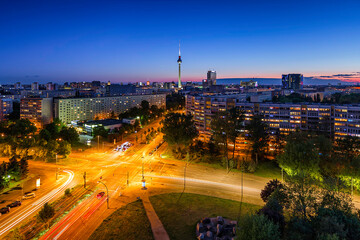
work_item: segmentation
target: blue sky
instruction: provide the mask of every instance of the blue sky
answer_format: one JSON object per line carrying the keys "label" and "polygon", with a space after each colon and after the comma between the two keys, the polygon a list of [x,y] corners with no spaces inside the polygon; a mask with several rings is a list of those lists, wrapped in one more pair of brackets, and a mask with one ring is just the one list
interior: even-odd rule
{"label": "blue sky", "polygon": [[152,81],[171,81],[177,79],[177,65],[178,43],[181,39],[183,66],[183,79],[197,81],[205,77],[207,69],[216,69],[219,78],[242,77],[279,77],[282,73],[299,72],[308,77],[315,76],[345,80],[340,74],[351,74],[351,80],[359,80],[358,75],[360,63],[360,1],[354,1],[179,1],[55,1],[25,1],[3,0],[0,3],[0,83],[20,81],[25,83],[36,81],[42,82],[89,81],[96,80],[117,82]]}

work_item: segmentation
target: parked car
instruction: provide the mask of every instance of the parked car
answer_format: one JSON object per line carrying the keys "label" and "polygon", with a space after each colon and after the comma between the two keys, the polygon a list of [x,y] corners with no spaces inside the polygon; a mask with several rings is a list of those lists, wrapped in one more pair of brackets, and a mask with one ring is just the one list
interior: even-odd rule
{"label": "parked car", "polygon": [[4,207],[0,209],[0,215],[8,213],[10,210],[10,208],[8,207]]}
{"label": "parked car", "polygon": [[105,194],[105,192],[101,192],[97,194],[97,198],[99,199],[103,197]]}
{"label": "parked car", "polygon": [[35,193],[26,193],[23,197],[22,199],[24,200],[29,199],[35,198],[36,194],[35,196]]}
{"label": "parked car", "polygon": [[16,201],[12,203],[7,205],[7,207],[11,208],[16,207],[21,205],[21,201]]}

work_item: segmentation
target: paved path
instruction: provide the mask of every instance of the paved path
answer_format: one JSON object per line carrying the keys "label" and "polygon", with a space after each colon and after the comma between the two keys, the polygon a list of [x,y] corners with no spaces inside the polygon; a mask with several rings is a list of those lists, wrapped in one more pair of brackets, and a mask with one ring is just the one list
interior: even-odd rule
{"label": "paved path", "polygon": [[142,200],[146,213],[151,225],[151,227],[155,240],[170,240],[170,239],[163,225],[157,215],[150,201],[147,193],[145,193],[142,198]]}

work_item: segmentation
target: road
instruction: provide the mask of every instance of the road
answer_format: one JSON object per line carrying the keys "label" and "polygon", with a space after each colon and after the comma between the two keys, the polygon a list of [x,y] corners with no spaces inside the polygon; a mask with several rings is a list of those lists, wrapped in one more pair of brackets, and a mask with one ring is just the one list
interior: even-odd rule
{"label": "road", "polygon": [[[41,239],[87,239],[103,220],[116,210],[146,193],[150,195],[169,192],[182,192],[184,184],[184,170],[185,162],[179,161],[162,159],[159,154],[165,150],[165,144],[153,154],[148,154],[163,140],[160,133],[155,139],[148,144],[139,144],[132,147],[124,154],[112,151],[113,144],[105,145],[104,152],[88,151],[84,153],[75,153],[71,155],[77,159],[66,163],[71,165],[71,169],[76,174],[71,185],[83,183],[82,175],[86,170],[87,182],[95,184],[94,193],[71,211],[47,232]],[[259,193],[269,179],[255,176],[251,174],[243,174],[236,172],[228,172],[223,169],[216,169],[191,163],[187,168],[186,179],[186,192],[202,194],[236,200],[240,200],[241,184],[243,179],[244,201],[250,203],[263,204]],[[100,179],[107,187],[110,194],[99,199],[95,196],[100,192],[107,192],[104,186],[100,183],[96,184]],[[146,181],[147,190],[141,190],[143,176]],[[110,209],[107,208],[106,198],[109,197]],[[358,198],[354,204],[359,205]],[[159,122],[155,122],[152,126],[156,126]],[[132,137],[133,143],[136,138]]]}
{"label": "road", "polygon": [[99,175],[98,181],[100,180],[108,187],[109,195],[110,209],[107,209],[106,196],[99,199],[95,196],[100,192],[107,192],[104,186],[100,182],[97,186],[98,190],[89,198],[84,201],[71,211],[68,215],[49,230],[41,239],[86,239],[86,237],[90,232],[88,227],[83,227],[88,224],[95,223],[96,227],[90,229],[95,230],[99,222],[99,217],[105,213],[113,212],[115,210],[113,200],[117,199],[122,191],[127,187],[127,177],[129,174],[129,188],[136,186],[140,188],[140,184],[142,177],[142,166],[150,166],[152,158],[144,157],[158,145],[162,141],[162,137],[160,135],[149,144],[140,146],[132,153],[130,148],[128,153],[122,154],[115,152],[108,153],[107,164],[102,166],[102,174]]}
{"label": "road", "polygon": [[46,202],[50,202],[54,200],[63,195],[64,191],[72,181],[74,177],[74,173],[69,170],[64,170],[64,173],[68,175],[65,179],[63,183],[59,182],[55,188],[49,192],[44,194],[43,196],[38,196],[32,201],[28,201],[29,203],[25,205],[25,204],[15,209],[12,215],[8,214],[9,215],[3,215],[7,218],[2,218],[0,224],[0,237],[16,226],[24,220],[34,215]]}
{"label": "road", "polygon": [[[144,177],[148,187],[148,191],[152,194],[173,191],[181,191],[183,187],[184,162],[178,161],[166,161],[159,157],[158,152],[149,157],[148,153],[158,145],[163,136],[158,136],[154,141],[147,145],[140,146],[135,152],[116,156],[116,153],[108,153],[108,161],[107,170],[103,170],[102,179],[109,189],[110,209],[107,209],[106,202],[106,198],[97,199],[96,194],[102,191],[106,192],[106,189],[99,183],[98,189],[92,196],[70,212],[64,219],[50,229],[41,239],[87,239],[96,228],[100,225],[103,220],[118,208],[142,195],[145,190],[141,190],[142,170],[142,166],[144,163]],[[224,170],[214,169],[193,164],[188,167],[187,172],[187,184],[186,192],[191,192],[239,200],[240,196],[240,189],[241,175],[237,173],[228,173]],[[243,177],[244,181],[244,197],[246,201],[261,204],[259,196],[260,191],[268,180],[266,179],[247,175]],[[129,172],[130,180],[129,188],[127,186],[127,172]]]}

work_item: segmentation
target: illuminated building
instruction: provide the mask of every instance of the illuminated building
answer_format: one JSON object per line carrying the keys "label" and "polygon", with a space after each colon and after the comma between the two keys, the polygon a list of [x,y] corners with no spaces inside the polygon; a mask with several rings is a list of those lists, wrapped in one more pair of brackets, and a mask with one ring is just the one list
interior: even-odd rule
{"label": "illuminated building", "polygon": [[265,103],[252,103],[241,101],[241,99],[231,95],[205,96],[198,96],[186,95],[186,112],[193,115],[196,127],[199,130],[200,136],[203,140],[209,140],[211,136],[211,132],[210,125],[212,116],[219,111],[224,111],[230,109],[235,106],[240,108],[243,111],[245,119],[245,125],[248,124],[254,115],[261,115],[269,127],[270,134],[274,134],[278,132],[283,135],[287,135],[297,129],[305,131],[321,132],[325,132],[329,135],[335,138],[340,138],[347,135],[360,137],[360,106],[342,105],[312,104],[301,103],[297,104]]}
{"label": "illuminated building", "polygon": [[303,75],[301,74],[283,74],[282,77],[282,88],[285,89],[291,89],[298,90],[302,89],[303,85]]}
{"label": "illuminated building", "polygon": [[25,99],[21,99],[20,106],[20,118],[22,118],[29,119],[38,129],[42,128],[45,124],[48,124],[52,122],[53,118],[53,98],[23,98]]}
{"label": "illuminated building", "polygon": [[13,108],[13,99],[0,99],[0,120],[4,120],[11,112],[12,114]]}
{"label": "illuminated building", "polygon": [[139,107],[143,100],[148,101],[150,105],[155,105],[160,108],[166,106],[166,94],[154,94],[152,95],[129,95],[109,97],[89,98],[75,98],[59,99],[55,99],[54,103],[54,107],[55,117],[58,118],[65,123],[69,123],[74,120],[78,120],[82,121],[87,120],[94,120],[95,118],[102,119],[106,118],[110,116],[112,112],[116,115],[128,110],[133,107]]}

